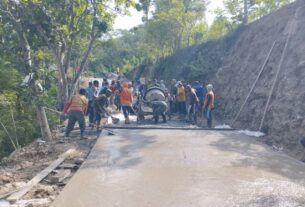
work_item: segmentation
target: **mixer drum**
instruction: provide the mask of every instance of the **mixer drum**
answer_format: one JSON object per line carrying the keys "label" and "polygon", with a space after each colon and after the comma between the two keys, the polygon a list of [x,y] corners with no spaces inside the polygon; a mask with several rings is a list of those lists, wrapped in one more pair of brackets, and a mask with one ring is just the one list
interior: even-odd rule
{"label": "mixer drum", "polygon": [[164,91],[162,89],[158,87],[153,87],[149,88],[146,92],[144,96],[144,100],[148,102],[155,101],[165,101],[166,99]]}

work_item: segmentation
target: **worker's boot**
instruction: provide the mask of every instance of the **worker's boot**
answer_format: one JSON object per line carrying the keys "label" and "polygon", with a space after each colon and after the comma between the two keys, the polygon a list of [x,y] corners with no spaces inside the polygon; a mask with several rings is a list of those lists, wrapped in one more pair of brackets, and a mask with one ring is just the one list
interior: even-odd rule
{"label": "worker's boot", "polygon": [[125,124],[130,124],[130,120],[129,117],[126,117],[125,120]]}
{"label": "worker's boot", "polygon": [[70,133],[71,132],[65,132],[65,138],[68,138]]}
{"label": "worker's boot", "polygon": [[159,118],[159,116],[157,115],[155,116],[154,117],[154,123],[157,124],[158,124]]}
{"label": "worker's boot", "polygon": [[167,116],[163,113],[162,115],[163,123],[166,123],[167,122],[166,117]]}

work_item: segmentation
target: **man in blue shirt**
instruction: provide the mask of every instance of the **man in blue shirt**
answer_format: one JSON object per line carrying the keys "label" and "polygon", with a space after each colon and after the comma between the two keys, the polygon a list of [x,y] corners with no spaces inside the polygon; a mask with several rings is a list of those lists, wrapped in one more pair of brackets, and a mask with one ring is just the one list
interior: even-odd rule
{"label": "man in blue shirt", "polygon": [[199,81],[195,81],[193,85],[194,90],[195,89],[197,97],[198,97],[199,101],[199,106],[198,111],[200,112],[202,111],[202,107],[204,100],[204,99],[206,92],[205,87],[203,87],[203,84],[200,84]]}
{"label": "man in blue shirt", "polygon": [[108,82],[103,82],[102,88],[99,93],[99,95],[105,95],[109,89],[109,82],[107,81]]}

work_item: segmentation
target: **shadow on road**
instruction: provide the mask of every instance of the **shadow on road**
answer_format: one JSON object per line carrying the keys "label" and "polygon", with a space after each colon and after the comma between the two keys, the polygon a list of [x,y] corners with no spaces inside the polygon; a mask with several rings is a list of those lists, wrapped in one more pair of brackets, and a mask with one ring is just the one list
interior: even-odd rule
{"label": "shadow on road", "polygon": [[103,143],[98,141],[95,147],[89,156],[83,168],[83,169],[90,168],[96,168],[105,167],[109,170],[114,169],[125,169],[130,168],[140,163],[142,158],[139,153],[142,149],[155,142],[154,136],[148,136],[143,133],[143,131],[133,130],[121,130],[114,133],[118,135],[110,136],[103,136],[99,138],[107,140],[103,140]]}
{"label": "shadow on road", "polygon": [[293,180],[298,179],[304,179],[305,175],[305,167],[304,163],[292,158],[287,155],[283,153],[274,151],[268,146],[250,138],[250,137],[234,134],[229,135],[226,133],[222,133],[223,137],[217,140],[210,143],[210,145],[222,151],[233,152],[237,157],[230,163],[229,167],[235,168],[242,167],[255,167],[263,170],[272,172],[286,177]]}

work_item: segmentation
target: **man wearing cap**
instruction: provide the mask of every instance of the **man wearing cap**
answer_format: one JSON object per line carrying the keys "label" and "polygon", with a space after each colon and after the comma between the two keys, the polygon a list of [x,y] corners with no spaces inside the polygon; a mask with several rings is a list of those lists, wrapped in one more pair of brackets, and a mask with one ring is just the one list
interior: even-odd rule
{"label": "man wearing cap", "polygon": [[210,84],[206,86],[207,92],[205,97],[204,102],[203,108],[206,114],[207,120],[207,125],[210,129],[212,126],[212,111],[214,108],[215,96],[213,90],[213,86],[214,85]]}

